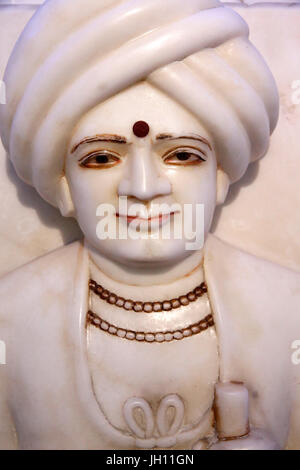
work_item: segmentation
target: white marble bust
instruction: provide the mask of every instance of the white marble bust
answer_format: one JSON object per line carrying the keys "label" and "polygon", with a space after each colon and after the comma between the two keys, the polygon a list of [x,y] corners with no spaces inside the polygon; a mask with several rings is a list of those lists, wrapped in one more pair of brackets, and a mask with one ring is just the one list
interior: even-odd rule
{"label": "white marble bust", "polygon": [[[209,234],[216,206],[225,201],[230,184],[242,177],[250,163],[265,155],[278,117],[278,91],[268,67],[248,39],[248,27],[238,15],[215,0],[129,0],[47,0],[32,18],[14,49],[6,71],[7,104],[0,108],[1,138],[19,176],[34,187],[45,200],[59,209],[64,216],[77,218],[85,240],[71,244],[14,271],[0,280],[1,303],[0,316],[1,337],[7,344],[8,365],[0,370],[0,444],[1,448],[41,449],[266,449],[285,448],[300,441],[299,423],[291,417],[299,414],[299,392],[291,358],[291,346],[297,332],[300,301],[299,274],[236,249]],[[190,251],[185,237],[164,239],[161,235],[165,225],[176,228],[179,218],[171,211],[155,212],[157,203],[166,207],[191,205],[195,216],[198,205],[204,205],[204,246]],[[99,234],[99,208],[105,204],[115,208],[110,221],[136,237],[100,239]],[[120,198],[127,198],[128,213],[120,211]],[[130,211],[135,204],[139,207],[136,217]]]}

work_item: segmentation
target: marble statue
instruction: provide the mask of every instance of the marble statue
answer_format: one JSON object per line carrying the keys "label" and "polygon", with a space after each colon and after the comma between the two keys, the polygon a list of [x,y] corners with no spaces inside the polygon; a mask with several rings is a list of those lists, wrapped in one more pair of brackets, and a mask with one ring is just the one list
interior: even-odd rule
{"label": "marble statue", "polygon": [[[17,42],[4,75],[8,102],[0,107],[1,139],[20,178],[37,189],[40,196],[68,217],[76,217],[85,238],[38,259],[1,278],[0,336],[7,346],[7,365],[0,368],[0,447],[4,449],[285,449],[300,442],[300,369],[292,366],[292,343],[299,338],[300,274],[242,251],[209,234],[216,206],[224,203],[230,186],[244,175],[249,164],[264,156],[278,119],[278,94],[275,81],[263,59],[248,39],[248,26],[237,13],[213,0],[48,0],[38,9]],[[196,225],[195,238],[202,236],[204,243],[192,247],[188,236],[163,238],[162,233],[167,226],[175,232],[183,220],[181,209],[189,206],[195,222],[199,207],[204,207],[202,223]],[[103,236],[104,220],[123,236]],[[105,218],[102,207],[114,208]]]}

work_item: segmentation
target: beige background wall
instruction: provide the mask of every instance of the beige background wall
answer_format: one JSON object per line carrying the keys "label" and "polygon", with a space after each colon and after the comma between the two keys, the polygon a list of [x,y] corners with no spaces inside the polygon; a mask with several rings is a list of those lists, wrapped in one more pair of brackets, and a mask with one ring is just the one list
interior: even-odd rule
{"label": "beige background wall", "polygon": [[[300,0],[275,2],[247,0],[234,2],[234,7],[245,19],[249,24],[253,43],[258,47],[271,67],[278,84],[281,100],[281,108],[280,121],[267,156],[260,162],[251,166],[243,180],[232,187],[227,204],[215,216],[214,231],[219,237],[245,250],[291,268],[300,270],[300,80]],[[13,169],[7,160],[2,146],[0,146],[0,275],[5,273],[45,253],[80,237],[80,231],[74,221],[63,219],[58,212],[42,201],[35,191],[18,180]],[[3,5],[11,2],[0,0],[0,76],[2,76],[9,54],[20,32],[35,10],[35,5]],[[32,0],[25,3],[40,3]],[[293,84],[299,88],[292,90]]]}

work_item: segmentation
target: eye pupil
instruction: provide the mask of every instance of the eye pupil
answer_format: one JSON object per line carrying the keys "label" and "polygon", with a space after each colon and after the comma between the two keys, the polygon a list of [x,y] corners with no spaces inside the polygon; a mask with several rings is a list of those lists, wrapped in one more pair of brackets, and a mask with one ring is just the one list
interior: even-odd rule
{"label": "eye pupil", "polygon": [[100,164],[107,163],[109,162],[109,159],[107,155],[101,154],[102,155],[97,155],[96,158],[96,162]]}
{"label": "eye pupil", "polygon": [[188,160],[190,156],[189,153],[185,152],[180,152],[176,155],[178,159],[178,160],[182,161],[186,161]]}

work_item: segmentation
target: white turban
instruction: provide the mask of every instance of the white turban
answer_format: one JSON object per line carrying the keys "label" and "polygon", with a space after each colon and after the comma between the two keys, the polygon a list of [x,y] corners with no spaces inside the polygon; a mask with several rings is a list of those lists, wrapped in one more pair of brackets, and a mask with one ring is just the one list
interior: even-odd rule
{"label": "white turban", "polygon": [[0,107],[0,119],[2,140],[19,176],[28,183],[34,186],[45,200],[57,207],[56,187],[63,173],[67,147],[74,128],[83,115],[100,103],[139,81],[146,80],[185,107],[198,117],[213,138],[218,161],[231,180],[235,181],[243,175],[249,163],[263,156],[267,151],[270,135],[278,120],[278,93],[272,76],[264,61],[248,39],[248,27],[238,14],[214,0],[48,0],[41,6],[28,24],[17,43],[9,61],[4,79],[7,93],[7,104]]}

